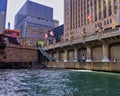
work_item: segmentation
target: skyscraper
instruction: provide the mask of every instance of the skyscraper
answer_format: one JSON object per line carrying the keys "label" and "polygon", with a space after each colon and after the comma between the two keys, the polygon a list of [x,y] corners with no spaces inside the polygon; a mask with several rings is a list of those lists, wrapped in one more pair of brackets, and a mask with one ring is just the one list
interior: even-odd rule
{"label": "skyscraper", "polygon": [[103,28],[103,30],[107,30],[116,27],[118,27],[120,25],[119,21],[120,23],[120,1],[118,0],[64,0],[64,13],[65,11],[64,20],[64,40],[69,40],[73,38],[75,39],[80,38],[81,38],[81,34],[84,30],[85,31],[89,34],[91,34],[97,31],[98,29]]}
{"label": "skyscraper", "polygon": [[[64,32],[64,25],[61,25],[53,29],[52,30],[54,36],[53,36],[55,40],[56,41],[54,42],[58,42],[62,41],[62,37]],[[52,42],[53,44],[54,41],[52,40],[48,42]],[[49,33],[49,37],[51,37],[50,31]]]}
{"label": "skyscraper", "polygon": [[49,32],[47,31],[53,28],[54,27],[53,12],[53,8],[40,4],[30,1],[26,1],[26,2],[18,12],[15,17],[15,29],[17,29],[21,30],[22,33],[21,36],[25,42],[25,45],[28,45],[35,46],[38,41],[44,41],[44,33],[45,33]]}
{"label": "skyscraper", "polygon": [[0,0],[0,34],[5,27],[6,17],[7,5],[7,0]]}

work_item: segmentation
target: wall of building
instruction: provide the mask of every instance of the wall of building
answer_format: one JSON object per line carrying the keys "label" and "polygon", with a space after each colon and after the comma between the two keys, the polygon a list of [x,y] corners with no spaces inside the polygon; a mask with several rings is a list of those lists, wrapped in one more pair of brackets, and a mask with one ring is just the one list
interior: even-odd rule
{"label": "wall of building", "polygon": [[30,62],[38,62],[38,58],[39,60],[38,55],[38,49],[27,47],[22,46],[24,47],[22,47],[18,45],[9,45],[5,48],[7,49],[2,50],[1,48],[0,51],[0,62],[10,62],[8,63],[12,62],[15,63],[19,62],[17,63],[22,62],[24,63],[27,62],[25,63]]}
{"label": "wall of building", "polygon": [[0,3],[0,34],[2,32],[5,27],[6,17],[7,5],[7,0],[1,0]]}
{"label": "wall of building", "polygon": [[30,1],[27,0],[20,10],[18,12],[15,17],[15,27],[17,23],[18,24],[21,20],[21,18],[24,18],[24,16],[29,16],[38,18],[44,20],[53,21],[53,8],[40,4]]}
{"label": "wall of building", "polygon": [[[101,30],[102,27],[102,30],[106,30],[110,28],[114,28],[116,25],[116,27],[120,25],[120,16],[119,12],[120,8],[120,4],[119,0],[99,0],[101,1],[93,0],[88,0],[90,1],[84,0],[64,0],[64,32],[64,40],[70,40],[72,36],[73,38],[71,39],[75,39],[83,37],[82,36],[82,32],[85,31],[89,34],[95,33],[97,30]],[[90,16],[91,20],[87,18]]]}
{"label": "wall of building", "polygon": [[49,44],[57,43],[62,41],[62,37],[64,33],[64,25],[62,25],[57,27],[53,29],[52,29],[54,36],[51,36],[50,34],[51,30],[50,32],[49,30],[48,37]]}

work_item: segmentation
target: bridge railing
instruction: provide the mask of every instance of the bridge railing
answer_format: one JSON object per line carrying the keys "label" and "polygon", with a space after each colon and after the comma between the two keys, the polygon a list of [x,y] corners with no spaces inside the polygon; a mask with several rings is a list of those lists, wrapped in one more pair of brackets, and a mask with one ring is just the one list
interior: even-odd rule
{"label": "bridge railing", "polygon": [[117,36],[120,35],[120,28],[116,28],[114,29],[104,30],[96,33],[92,33],[88,34],[84,37],[79,38],[75,39],[68,40],[66,41],[62,41],[58,43],[48,45],[44,47],[45,50],[52,49],[59,47],[61,47],[74,44],[81,43],[85,42],[90,41],[101,39],[109,37]]}

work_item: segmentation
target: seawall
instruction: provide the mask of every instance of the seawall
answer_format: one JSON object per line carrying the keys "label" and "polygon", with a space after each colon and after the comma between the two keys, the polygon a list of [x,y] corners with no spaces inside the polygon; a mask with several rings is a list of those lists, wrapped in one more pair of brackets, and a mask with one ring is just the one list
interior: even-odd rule
{"label": "seawall", "polygon": [[120,62],[48,62],[47,65],[48,69],[50,67],[58,68],[73,69],[88,70],[104,71],[115,72],[120,72]]}

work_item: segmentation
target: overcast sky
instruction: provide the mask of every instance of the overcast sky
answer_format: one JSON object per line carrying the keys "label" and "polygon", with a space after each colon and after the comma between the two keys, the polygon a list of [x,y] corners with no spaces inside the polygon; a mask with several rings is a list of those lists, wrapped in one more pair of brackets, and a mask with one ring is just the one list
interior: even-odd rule
{"label": "overcast sky", "polygon": [[[64,15],[63,9],[64,5],[63,4],[64,0],[30,0],[44,5],[46,5],[53,8],[54,12],[53,14],[53,18],[56,20],[59,20],[61,26],[62,23],[63,25],[63,16],[64,18],[63,13]],[[6,27],[6,29],[9,21],[11,25],[11,29],[15,28],[14,27],[14,17],[15,15],[25,2],[26,1],[28,0],[8,0],[7,12]]]}

